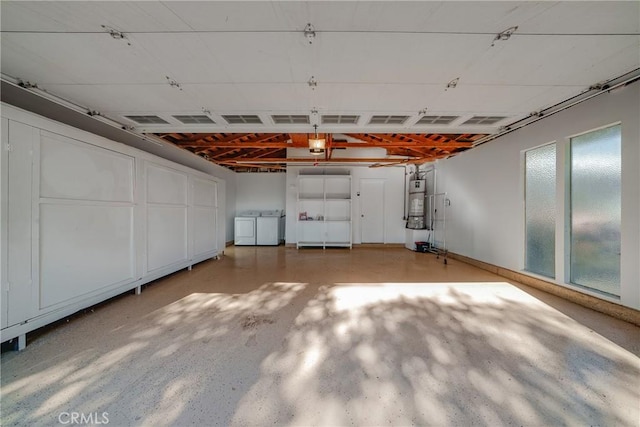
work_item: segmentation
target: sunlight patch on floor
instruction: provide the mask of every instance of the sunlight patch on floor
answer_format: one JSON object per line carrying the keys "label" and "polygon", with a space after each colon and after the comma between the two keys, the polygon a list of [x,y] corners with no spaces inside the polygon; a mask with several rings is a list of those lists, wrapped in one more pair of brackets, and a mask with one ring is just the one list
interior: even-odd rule
{"label": "sunlight patch on floor", "polygon": [[[518,288],[506,282],[460,283],[337,283],[332,286],[322,286],[295,319],[294,326],[284,339],[285,347],[270,354],[261,365],[262,375],[240,402],[233,418],[233,425],[269,424],[298,425],[377,425],[448,424],[454,421],[465,424],[499,425],[511,423],[545,425],[580,423],[604,413],[602,420],[622,421],[617,415],[609,417],[610,406],[600,394],[614,383],[620,388],[618,407],[638,401],[638,392],[624,387],[634,380],[634,370],[625,373],[615,369],[621,365],[633,366],[633,358],[594,336],[590,331]],[[584,362],[584,353],[601,353],[616,360],[609,366],[597,358]],[[561,379],[570,372],[582,379],[564,385]],[[608,377],[593,369],[605,369],[616,373]],[[580,355],[570,359],[571,347],[579,349]]]}

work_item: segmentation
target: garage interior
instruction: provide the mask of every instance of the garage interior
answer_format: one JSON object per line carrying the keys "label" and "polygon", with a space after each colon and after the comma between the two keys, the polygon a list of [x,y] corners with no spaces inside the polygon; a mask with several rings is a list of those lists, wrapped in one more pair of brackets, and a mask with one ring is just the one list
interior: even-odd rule
{"label": "garage interior", "polygon": [[640,3],[632,2],[54,2],[5,1],[0,4],[2,129],[0,239],[2,375],[1,392],[2,425],[102,424],[129,425],[637,425],[640,418],[640,108]]}

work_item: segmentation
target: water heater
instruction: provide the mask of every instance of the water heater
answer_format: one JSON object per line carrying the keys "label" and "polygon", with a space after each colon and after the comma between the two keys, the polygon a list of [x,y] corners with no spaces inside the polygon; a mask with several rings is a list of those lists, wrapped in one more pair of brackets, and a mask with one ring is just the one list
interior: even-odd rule
{"label": "water heater", "polygon": [[426,180],[411,180],[409,184],[409,212],[407,224],[407,228],[414,229],[425,229],[425,207],[426,185]]}

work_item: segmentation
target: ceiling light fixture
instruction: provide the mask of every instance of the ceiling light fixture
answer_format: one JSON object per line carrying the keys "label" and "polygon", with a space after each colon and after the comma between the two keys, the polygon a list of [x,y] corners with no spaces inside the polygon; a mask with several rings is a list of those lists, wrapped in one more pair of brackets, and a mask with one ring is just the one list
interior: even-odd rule
{"label": "ceiling light fixture", "polygon": [[319,138],[317,131],[317,123],[314,126],[314,138],[309,138],[308,142],[309,146],[309,150],[312,155],[320,155],[324,153],[325,149],[325,144],[326,140],[323,138]]}
{"label": "ceiling light fixture", "polygon": [[497,34],[493,40],[491,46],[494,46],[496,41],[505,41],[509,39],[510,39],[511,35],[518,29],[518,26],[513,26]]}
{"label": "ceiling light fixture", "polygon": [[308,80],[308,86],[312,88],[313,91],[317,86],[317,81],[314,76],[310,76],[312,77]]}

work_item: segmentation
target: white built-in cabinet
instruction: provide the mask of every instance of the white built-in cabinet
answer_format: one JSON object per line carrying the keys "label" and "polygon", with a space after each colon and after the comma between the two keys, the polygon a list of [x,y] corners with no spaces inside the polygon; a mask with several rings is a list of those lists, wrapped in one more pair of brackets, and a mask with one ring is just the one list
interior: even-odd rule
{"label": "white built-in cabinet", "polygon": [[352,247],[351,194],[351,175],[299,175],[298,180],[297,215],[297,248],[304,247]]}
{"label": "white built-in cabinet", "polygon": [[218,255],[218,214],[217,199],[219,182],[216,178],[141,151],[60,124],[3,104],[2,133],[2,153],[0,165],[1,212],[0,274],[2,286],[0,323],[3,341],[14,338],[111,297],[191,265]]}

